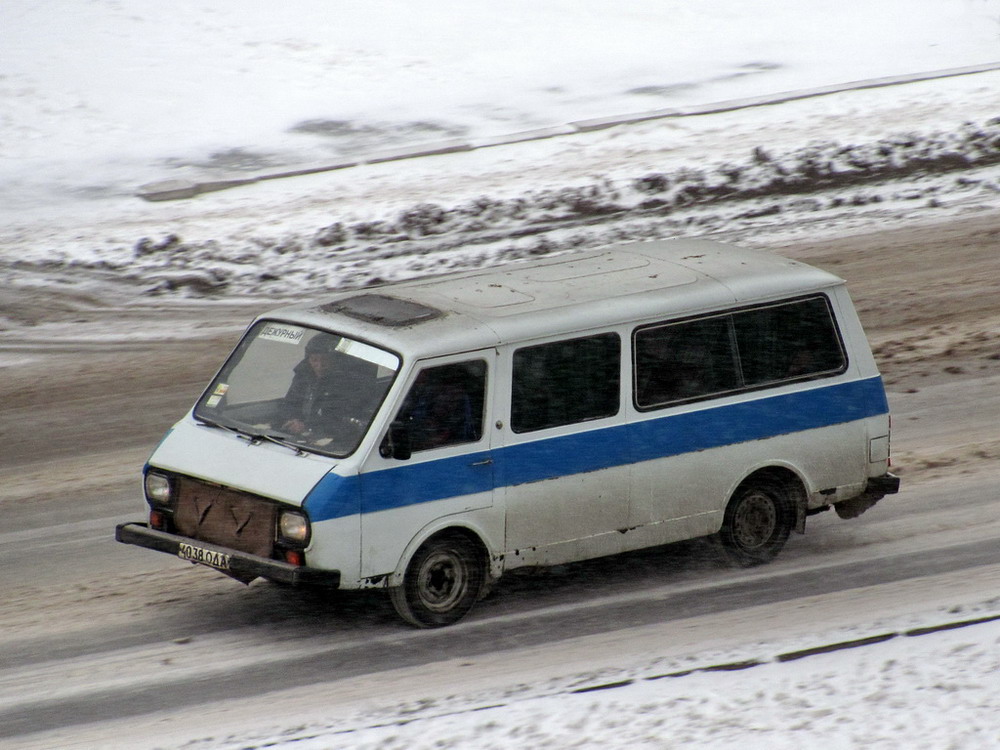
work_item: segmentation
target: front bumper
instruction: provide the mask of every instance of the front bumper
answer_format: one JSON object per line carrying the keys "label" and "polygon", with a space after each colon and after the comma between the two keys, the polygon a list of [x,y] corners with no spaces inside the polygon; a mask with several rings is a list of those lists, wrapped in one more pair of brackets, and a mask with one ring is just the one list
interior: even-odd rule
{"label": "front bumper", "polygon": [[[241,581],[248,582],[260,577],[292,586],[320,586],[338,588],[340,584],[340,571],[323,570],[306,566],[296,566],[286,562],[270,559],[153,529],[144,523],[126,523],[117,525],[115,537],[118,542],[140,546],[174,555],[194,563],[206,565]],[[197,549],[203,559],[194,559],[189,555],[182,554],[182,550]]]}

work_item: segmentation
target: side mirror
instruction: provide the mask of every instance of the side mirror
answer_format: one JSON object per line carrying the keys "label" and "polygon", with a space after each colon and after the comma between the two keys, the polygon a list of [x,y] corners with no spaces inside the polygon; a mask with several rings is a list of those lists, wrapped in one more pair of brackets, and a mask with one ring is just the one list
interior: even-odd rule
{"label": "side mirror", "polygon": [[399,460],[408,460],[412,454],[411,439],[409,426],[405,423],[400,421],[393,421],[390,425],[389,429],[380,446],[380,455],[386,458],[393,458]]}

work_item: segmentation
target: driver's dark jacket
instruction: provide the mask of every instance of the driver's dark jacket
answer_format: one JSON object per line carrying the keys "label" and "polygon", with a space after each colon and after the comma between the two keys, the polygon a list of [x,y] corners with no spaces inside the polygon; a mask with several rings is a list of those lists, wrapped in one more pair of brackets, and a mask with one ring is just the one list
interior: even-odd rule
{"label": "driver's dark jacket", "polygon": [[372,402],[375,383],[375,365],[349,358],[335,358],[321,376],[317,376],[306,359],[294,367],[292,382],[282,403],[279,417],[281,424],[293,419],[300,419],[313,434],[327,434],[336,429],[337,418],[349,418],[357,413],[366,414],[373,406]]}
{"label": "driver's dark jacket", "polygon": [[307,360],[303,360],[293,369],[293,379],[281,406],[280,421],[283,423],[293,419],[301,419],[306,425],[307,429],[316,429],[321,423],[324,410],[330,408],[334,391],[334,381],[328,374],[318,377]]}

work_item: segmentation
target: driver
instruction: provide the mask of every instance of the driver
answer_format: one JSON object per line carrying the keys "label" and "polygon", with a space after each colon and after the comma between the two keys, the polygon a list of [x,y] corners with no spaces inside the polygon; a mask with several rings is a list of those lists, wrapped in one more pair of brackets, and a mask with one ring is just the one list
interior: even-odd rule
{"label": "driver", "polygon": [[314,428],[321,417],[323,404],[332,384],[333,364],[335,339],[319,333],[306,343],[305,358],[295,366],[292,382],[282,404],[283,421],[281,429],[290,434],[300,435]]}

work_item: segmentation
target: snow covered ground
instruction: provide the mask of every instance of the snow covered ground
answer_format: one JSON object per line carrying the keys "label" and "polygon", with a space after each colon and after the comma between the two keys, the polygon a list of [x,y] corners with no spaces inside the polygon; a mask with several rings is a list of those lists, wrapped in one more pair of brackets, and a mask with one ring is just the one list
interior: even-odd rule
{"label": "snow covered ground", "polygon": [[[362,723],[318,724],[292,730],[283,736],[218,743],[225,748],[272,747],[288,750],[409,750],[537,748],[711,748],[721,750],[794,750],[817,747],[839,750],[858,748],[932,750],[1000,746],[1000,695],[1000,615],[994,613],[987,622],[927,633],[918,626],[904,632],[884,631],[835,643],[837,650],[813,654],[811,645],[795,651],[786,644],[757,644],[755,650],[729,652],[721,662],[718,654],[703,655],[672,671],[648,667],[638,674],[566,686],[549,694],[505,697],[494,692],[460,700],[426,701],[434,705],[408,704]],[[775,654],[760,650],[767,647],[788,649]]]}
{"label": "snow covered ground", "polygon": [[[167,179],[222,179],[350,159],[430,141],[473,140],[600,117],[762,96],[853,81],[1000,61],[1000,3],[996,0],[812,0],[605,2],[589,0],[471,4],[449,0],[362,2],[220,0],[176,4],[7,0],[0,13],[0,270],[29,286],[40,269],[76,281],[97,277],[130,281],[144,294],[227,298],[319,293],[323,288],[490,263],[628,238],[709,234],[759,243],[796,232],[843,232],[884,219],[918,220],[1000,201],[1000,72],[990,72],[691,117],[681,117],[488,149],[361,166],[197,196],[187,201],[148,203],[135,196],[142,183]],[[930,611],[910,619],[824,634],[825,640],[735,644],[724,653],[688,655],[665,663],[654,653],[610,689],[577,692],[606,682],[551,688],[540,682],[515,699],[490,691],[339,725],[318,712],[307,725],[231,745],[217,738],[195,747],[374,748],[570,747],[973,748],[1000,746],[1000,625],[995,621],[916,637],[907,630],[998,613],[995,602],[968,601],[961,612]],[[779,654],[882,633],[900,634],[886,642],[785,662]],[[704,668],[749,660],[764,662],[739,672]]]}
{"label": "snow covered ground", "polygon": [[[229,700],[183,712],[156,712],[140,718],[27,737],[22,749],[103,747],[121,743],[131,748],[176,748],[212,750],[499,750],[509,748],[722,748],[726,750],[876,749],[975,750],[1000,746],[1000,596],[976,596],[995,585],[1000,568],[993,566],[756,606],[751,603],[725,612],[620,629],[535,646],[517,647],[284,690],[252,698]],[[166,660],[195,679],[213,679],[198,667],[199,655],[183,656],[186,649],[213,649],[211,635],[201,645],[177,644]],[[413,630],[395,637],[393,646],[403,650],[423,633]],[[562,605],[566,617],[585,616],[586,605]],[[240,643],[214,645],[238,661]],[[477,629],[475,620],[452,626],[459,632]],[[281,663],[287,642],[274,650],[275,669]]]}
{"label": "snow covered ground", "polygon": [[286,296],[643,237],[738,234],[743,225],[840,231],[860,214],[934,208],[939,214],[1000,189],[997,152],[999,71],[696,116],[689,116],[420,159],[362,165],[307,177],[270,181],[181,201],[149,204],[135,196],[142,185],[167,180],[222,180],[361,159],[425,143],[480,143],[499,136],[584,120],[774,95],[861,80],[1000,62],[1000,1],[988,0],[882,0],[878,3],[714,2],[523,2],[469,8],[451,0],[423,3],[292,0],[278,8],[266,2],[193,2],[171,7],[151,2],[14,2],[0,6],[0,226],[4,258],[26,267],[131,279],[148,293],[219,297]]}
{"label": "snow covered ground", "polygon": [[594,117],[997,61],[1000,12],[994,0],[881,0],[877,2],[758,0],[754,3],[627,0],[613,4],[592,0],[517,1],[471,7],[457,0],[434,0],[416,7],[408,1],[290,0],[279,5],[260,0],[164,4],[146,0],[126,3],[10,0],[0,8],[0,96],[4,137],[0,143],[2,204],[80,198],[120,193],[150,179],[182,170],[242,170],[342,156],[424,140],[495,135]]}

